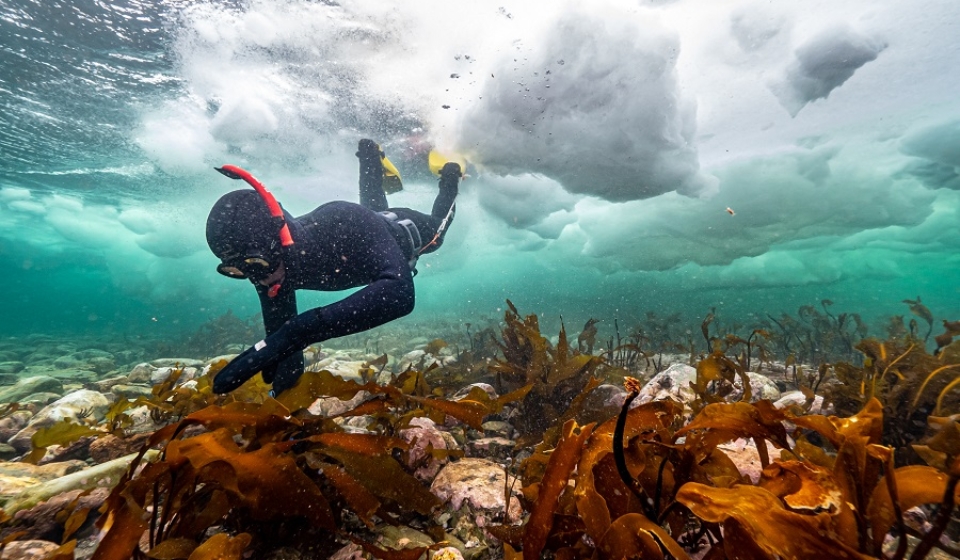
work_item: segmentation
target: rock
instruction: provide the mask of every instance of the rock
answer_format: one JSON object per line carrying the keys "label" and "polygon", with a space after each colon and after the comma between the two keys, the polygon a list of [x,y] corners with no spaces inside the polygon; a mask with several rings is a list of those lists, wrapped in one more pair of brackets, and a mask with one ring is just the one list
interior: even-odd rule
{"label": "rock", "polygon": [[12,374],[17,373],[23,370],[24,366],[23,362],[19,361],[4,361],[0,363],[0,373],[8,374]]}
{"label": "rock", "polygon": [[464,556],[457,548],[448,546],[436,550],[430,558],[432,560],[464,560]]}
{"label": "rock", "polygon": [[62,382],[58,379],[48,376],[34,376],[21,379],[13,386],[0,389],[0,402],[5,403],[18,402],[25,397],[35,393],[44,392],[53,392],[62,394],[63,388]]}
{"label": "rock", "polygon": [[27,410],[19,410],[0,420],[0,429],[14,429],[18,431],[27,425],[34,414]]}
{"label": "rock", "polygon": [[32,394],[24,398],[20,403],[25,405],[34,404],[38,405],[39,409],[61,398],[61,394],[50,392],[41,392]]}
{"label": "rock", "polygon": [[114,386],[110,390],[110,392],[118,397],[132,400],[138,397],[148,397],[152,396],[152,389],[141,385],[135,385],[119,384]]}
{"label": "rock", "polygon": [[375,530],[379,533],[378,544],[389,550],[399,550],[428,547],[434,544],[434,540],[427,535],[410,527],[404,526],[383,525]]}
{"label": "rock", "polygon": [[91,370],[85,369],[72,368],[68,369],[63,369],[48,371],[47,375],[60,379],[65,384],[69,383],[92,384],[98,380],[98,374]]}
{"label": "rock", "polygon": [[481,425],[483,432],[486,437],[497,437],[497,436],[509,439],[515,431],[510,423],[502,421],[487,421]]}
{"label": "rock", "polygon": [[427,418],[415,418],[410,421],[410,427],[399,431],[399,436],[411,444],[407,457],[407,467],[412,468],[417,467],[413,475],[422,481],[429,481],[433,479],[444,465],[448,462],[448,458],[436,458],[430,456],[429,449],[442,450],[448,449],[447,442],[443,437],[441,432],[433,421]]}
{"label": "rock", "polygon": [[[56,520],[57,513],[66,510],[74,500],[78,498],[76,508],[86,508],[90,511],[96,511],[103,503],[110,494],[110,490],[106,488],[95,488],[88,494],[81,496],[81,490],[75,490],[56,496],[29,509],[18,511],[13,517],[18,529],[26,531],[25,537],[29,539],[61,539],[63,531],[63,523]],[[89,515],[87,520],[79,531],[91,526],[96,515]]]}
{"label": "rock", "polygon": [[187,367],[202,368],[206,363],[202,360],[187,358],[162,358],[149,361],[149,364],[156,368],[164,368],[162,367],[174,368],[178,367],[183,368]]}
{"label": "rock", "polygon": [[[4,501],[0,505],[7,514],[12,515],[19,511],[30,508],[57,495],[74,490],[84,490],[98,487],[111,488],[128,472],[131,462],[140,454],[133,454],[105,463],[88,467],[81,470],[60,476],[54,479],[41,482],[22,488],[14,495],[4,495],[0,497]],[[142,456],[144,462],[151,462],[159,455],[159,451],[152,449],[146,451]],[[55,463],[47,466],[61,465],[63,463]],[[85,466],[84,461],[79,463]]]}
{"label": "rock", "polygon": [[502,437],[485,437],[470,441],[467,445],[467,455],[471,457],[480,457],[500,461],[507,461],[511,457],[516,444],[516,441]]}
{"label": "rock", "polygon": [[74,369],[82,369],[88,365],[85,361],[81,359],[74,354],[71,354],[59,357],[54,360],[53,364],[56,368],[61,370]]}
{"label": "rock", "polygon": [[665,370],[659,373],[643,386],[634,402],[639,404],[668,399],[673,399],[686,405],[696,398],[694,391],[690,388],[690,383],[696,381],[696,369],[686,364],[674,364]]}
{"label": "rock", "polygon": [[22,541],[15,541],[6,545],[3,550],[3,557],[20,560],[44,560],[61,546],[53,542],[38,540],[24,540]]}
{"label": "rock", "polygon": [[[431,485],[431,492],[445,503],[449,503],[453,510],[459,510],[465,503],[475,510],[484,510],[488,512],[503,512],[506,506],[504,499],[504,491],[506,487],[506,476],[504,467],[492,461],[478,458],[465,458],[456,462],[452,462],[443,467]],[[510,511],[512,518],[518,519],[520,515],[520,506],[516,498],[511,497]]]}
{"label": "rock", "polygon": [[114,370],[116,366],[114,359],[111,357],[96,356],[89,359],[87,363],[91,366],[94,371],[102,375]]}
{"label": "rock", "polygon": [[417,369],[423,360],[427,358],[427,353],[423,350],[413,350],[402,356],[399,361],[398,370],[401,371],[411,368]]}
{"label": "rock", "polygon": [[346,380],[352,380],[363,383],[362,377],[359,373],[365,363],[364,361],[344,359],[344,355],[336,355],[324,359],[316,363],[311,369],[317,371],[326,370],[333,374],[337,375]]}
{"label": "rock", "polygon": [[354,543],[349,543],[330,556],[329,560],[365,560],[364,551],[362,547]]}
{"label": "rock", "polygon": [[0,443],[0,461],[7,461],[12,459],[18,456],[19,454],[13,447],[8,444],[4,443]]}
{"label": "rock", "polygon": [[601,384],[586,396],[582,409],[584,411],[583,415],[579,420],[585,424],[591,422],[602,422],[617,415],[622,407],[628,394],[623,387],[609,384]]}
{"label": "rock", "polygon": [[[760,400],[764,400],[775,401],[781,398],[781,393],[775,382],[774,382],[764,375],[753,372],[747,372],[751,388],[751,397],[750,402],[756,402]],[[743,394],[741,388],[742,382],[738,375],[734,385],[734,391],[728,396],[726,400],[731,401],[739,401]]]}
{"label": "rock", "polygon": [[[758,451],[755,442],[751,439],[740,438],[736,440],[719,445],[718,448],[731,459],[743,476],[750,479],[754,485],[758,483],[762,469]],[[780,456],[780,449],[767,440],[764,440],[767,447],[768,457],[772,461]]]}
{"label": "rock", "polygon": [[27,452],[31,447],[30,438],[41,428],[50,426],[67,418],[81,424],[85,418],[91,418],[96,421],[103,420],[105,414],[110,407],[111,401],[99,392],[83,389],[67,395],[44,408],[33,417],[29,424],[7,442],[20,452]]}
{"label": "rock", "polygon": [[157,368],[148,363],[140,363],[135,366],[127,376],[128,383],[150,383],[151,381],[152,374]]}
{"label": "rock", "polygon": [[[635,402],[639,404],[670,398],[682,403],[688,407],[691,402],[697,398],[690,384],[696,382],[696,368],[685,364],[673,364],[667,369],[654,376],[641,390],[639,395]],[[751,388],[751,403],[762,399],[773,400],[780,398],[780,392],[775,383],[762,374],[747,372]],[[739,401],[742,395],[741,379],[738,375],[734,382],[733,391],[724,399],[730,402]]]}
{"label": "rock", "polygon": [[499,397],[494,387],[486,383],[473,383],[462,388],[453,395],[452,400],[460,400],[467,397],[474,387],[478,387],[487,393],[488,397],[492,400],[496,400]]}
{"label": "rock", "polygon": [[359,391],[352,399],[345,401],[335,397],[321,397],[308,407],[308,411],[312,414],[324,417],[334,417],[354,408],[365,401],[369,397],[369,393],[365,391]]}
{"label": "rock", "polygon": [[179,368],[180,374],[177,380],[178,385],[182,384],[195,378],[198,371],[198,367],[188,366],[180,368],[163,366],[165,367],[159,367],[152,372],[149,382],[152,385],[157,385],[166,382]]}
{"label": "rock", "polygon": [[0,462],[0,500],[5,500],[19,495],[24,488],[63,477],[64,475],[82,470],[86,466],[86,462],[73,460],[57,463],[52,463],[40,466],[19,462]]}
{"label": "rock", "polygon": [[808,410],[806,407],[806,397],[800,390],[794,390],[783,394],[774,404],[774,406],[781,409],[796,406],[805,410],[807,414],[824,414],[829,415],[835,413],[831,404],[825,411],[823,407],[824,399],[821,395],[816,395]]}
{"label": "rock", "polygon": [[90,388],[99,392],[104,393],[110,392],[115,385],[126,384],[128,383],[128,376],[116,376],[100,380],[93,383]]}
{"label": "rock", "polygon": [[97,463],[104,463],[139,451],[152,434],[146,433],[139,433],[123,438],[119,438],[113,435],[109,435],[96,439],[90,443],[89,452],[92,459]]}

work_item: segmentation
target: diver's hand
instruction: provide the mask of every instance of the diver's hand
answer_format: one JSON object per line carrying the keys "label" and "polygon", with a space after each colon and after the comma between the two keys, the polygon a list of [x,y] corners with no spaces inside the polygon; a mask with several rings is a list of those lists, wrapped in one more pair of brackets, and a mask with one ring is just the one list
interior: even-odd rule
{"label": "diver's hand", "polygon": [[358,150],[356,154],[357,157],[362,160],[371,160],[375,159],[378,161],[385,156],[379,145],[371,139],[361,139],[358,144]]}
{"label": "diver's hand", "polygon": [[213,391],[217,394],[226,394],[238,388],[258,372],[265,370],[264,375],[271,378],[268,382],[272,382],[272,375],[276,372],[276,365],[284,359],[302,348],[292,335],[289,325],[285,325],[272,335],[259,342],[236,357],[216,375],[213,384]]}
{"label": "diver's hand", "polygon": [[440,172],[441,178],[447,178],[454,177],[458,179],[463,176],[463,172],[459,163],[455,162],[446,162]]}

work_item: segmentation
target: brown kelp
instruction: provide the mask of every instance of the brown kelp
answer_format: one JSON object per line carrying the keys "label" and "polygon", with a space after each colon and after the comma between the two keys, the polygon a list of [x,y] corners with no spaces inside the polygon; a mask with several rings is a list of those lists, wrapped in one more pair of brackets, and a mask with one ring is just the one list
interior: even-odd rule
{"label": "brown kelp", "polygon": [[[440,502],[414,474],[418,464],[401,432],[422,417],[453,430],[477,431],[491,415],[510,420],[520,434],[509,470],[520,479],[521,522],[485,526],[501,543],[504,558],[732,558],[922,558],[935,549],[960,557],[942,537],[949,532],[960,475],[960,345],[947,323],[936,354],[927,353],[922,337],[906,329],[885,340],[863,338],[853,345],[860,358],[819,363],[805,392],[826,397],[836,416],[809,414],[799,406],[779,407],[750,393],[752,355],[777,338],[753,328],[705,320],[702,331],[710,350],[698,353],[690,403],[662,400],[635,405],[643,383],[628,376],[623,406],[611,411],[586,405],[599,384],[623,379],[624,369],[569,342],[563,325],[554,344],[541,333],[537,315],[522,316],[509,301],[492,360],[474,360],[463,350],[462,363],[389,371],[385,355],[367,362],[358,381],[345,380],[327,371],[308,371],[294,388],[274,400],[258,376],[226,398],[212,394],[210,383],[223,361],[185,385],[178,368],[146,398],[118,400],[99,427],[82,418],[37,433],[35,455],[76,438],[129,436],[131,406],[147,405],[158,425],[101,508],[97,523],[104,533],[94,558],[260,558],[283,544],[311,557],[326,557],[349,541],[374,558],[413,560],[442,545],[448,530],[439,519]],[[498,385],[499,398],[475,386],[457,401],[431,379],[457,368]],[[72,558],[77,528],[98,513],[81,506],[80,496],[59,516],[64,540],[58,558]],[[376,537],[384,525],[416,528],[438,543],[403,549],[386,548]],[[808,322],[834,330],[847,323],[828,313],[826,302],[822,312],[805,311]],[[755,453],[760,471],[746,472],[731,451],[731,441]],[[920,507],[932,512],[928,525],[911,523],[908,510]],[[316,401],[318,396],[340,400],[339,412],[326,414]],[[428,456],[456,461],[463,452],[428,448]],[[437,354],[451,350],[437,338],[425,346]],[[7,518],[8,539],[16,524]]]}

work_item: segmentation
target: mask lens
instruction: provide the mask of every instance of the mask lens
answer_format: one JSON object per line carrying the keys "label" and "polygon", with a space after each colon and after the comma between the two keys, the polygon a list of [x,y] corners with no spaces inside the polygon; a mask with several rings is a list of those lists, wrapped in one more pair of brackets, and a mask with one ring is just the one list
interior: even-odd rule
{"label": "mask lens", "polygon": [[235,266],[222,263],[217,268],[218,273],[231,278],[240,278],[238,279],[246,278],[247,275],[239,268]]}
{"label": "mask lens", "polygon": [[254,281],[258,281],[268,276],[272,270],[271,264],[267,260],[257,255],[222,263],[217,267],[217,271],[221,274],[233,278],[248,278]]}

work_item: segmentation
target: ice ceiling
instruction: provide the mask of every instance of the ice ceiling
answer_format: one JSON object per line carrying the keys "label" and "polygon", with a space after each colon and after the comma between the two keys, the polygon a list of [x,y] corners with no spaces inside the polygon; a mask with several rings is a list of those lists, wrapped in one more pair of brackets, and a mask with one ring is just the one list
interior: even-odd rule
{"label": "ice ceiling", "polygon": [[[333,198],[356,200],[356,140],[377,138],[408,180],[391,204],[428,209],[435,188],[423,170],[427,147],[463,154],[471,165],[444,250],[420,265],[418,313],[466,313],[498,307],[506,297],[531,303],[528,310],[639,315],[644,308],[686,307],[693,314],[719,304],[738,312],[773,312],[830,297],[855,311],[902,312],[899,300],[920,294],[939,317],[957,319],[960,253],[960,4],[949,0],[904,2],[870,0],[773,2],[656,1],[392,2],[263,1],[66,6],[40,17],[41,3],[3,1],[3,34],[11,39],[0,75],[8,131],[0,139],[0,235],[4,274],[18,287],[9,305],[52,322],[56,286],[70,284],[59,309],[87,306],[74,315],[95,323],[98,303],[120,294],[144,320],[233,307],[256,311],[252,289],[218,277],[202,234],[206,212],[217,197],[236,186],[211,171],[211,166],[231,162],[252,170],[295,215]],[[43,68],[61,65],[58,84]]]}

